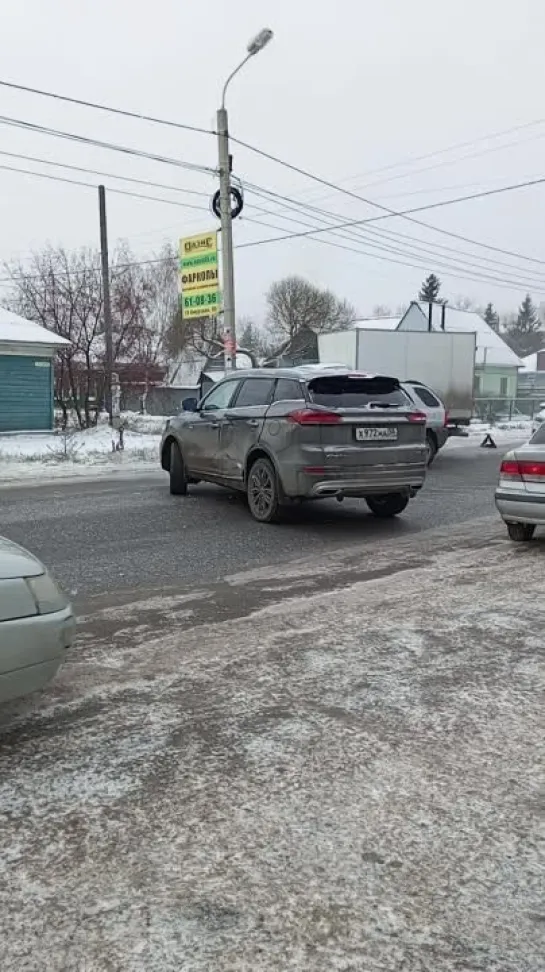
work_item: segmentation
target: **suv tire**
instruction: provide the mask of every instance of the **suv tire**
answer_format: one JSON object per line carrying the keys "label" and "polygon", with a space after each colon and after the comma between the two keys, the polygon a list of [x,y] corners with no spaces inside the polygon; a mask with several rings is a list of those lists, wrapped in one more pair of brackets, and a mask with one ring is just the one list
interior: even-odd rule
{"label": "suv tire", "polygon": [[277,521],[280,515],[280,496],[277,477],[275,470],[269,459],[263,457],[255,459],[249,470],[247,481],[247,499],[249,508],[252,515],[258,522],[269,523]]}
{"label": "suv tire", "polygon": [[437,454],[438,450],[437,441],[435,436],[433,432],[427,431],[426,436],[427,460],[427,466],[430,467],[434,460]]}
{"label": "suv tire", "polygon": [[367,505],[372,513],[379,518],[391,518],[403,512],[408,505],[409,499],[407,495],[400,493],[392,493],[379,496],[366,498]]}
{"label": "suv tire", "polygon": [[169,467],[170,479],[170,493],[173,495],[186,495],[188,483],[186,473],[185,466],[180,448],[176,442],[172,442],[170,450],[170,463]]}

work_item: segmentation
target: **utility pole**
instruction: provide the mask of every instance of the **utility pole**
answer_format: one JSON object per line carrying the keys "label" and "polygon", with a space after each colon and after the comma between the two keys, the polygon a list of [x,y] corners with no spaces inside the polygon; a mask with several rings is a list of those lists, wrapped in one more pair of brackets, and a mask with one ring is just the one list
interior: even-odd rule
{"label": "utility pole", "polygon": [[247,44],[247,54],[228,77],[223,87],[221,105],[217,112],[218,158],[220,189],[220,207],[222,254],[224,335],[225,361],[232,369],[236,368],[237,347],[236,334],[234,276],[233,244],[231,206],[231,159],[229,148],[228,116],[225,104],[226,95],[229,84],[247,62],[267,45],[273,37],[273,31],[265,27]]}
{"label": "utility pole", "polygon": [[102,184],[98,186],[99,199],[99,212],[102,281],[103,285],[105,347],[106,355],[106,405],[109,417],[110,427],[113,423],[113,413],[112,409],[113,399],[112,389],[114,361],[113,356],[113,342],[110,291],[110,285],[106,205],[105,188]]}
{"label": "utility pole", "polygon": [[232,369],[236,368],[236,334],[234,278],[233,243],[231,209],[231,160],[229,152],[228,117],[226,109],[223,104],[217,112],[218,154],[220,189],[221,241],[222,250],[224,339],[226,351],[226,368],[229,364]]}

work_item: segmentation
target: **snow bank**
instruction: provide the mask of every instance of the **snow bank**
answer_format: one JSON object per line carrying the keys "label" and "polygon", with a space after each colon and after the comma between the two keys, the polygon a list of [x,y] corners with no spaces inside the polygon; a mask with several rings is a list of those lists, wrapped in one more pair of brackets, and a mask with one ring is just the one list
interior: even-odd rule
{"label": "snow bank", "polygon": [[13,434],[0,436],[0,481],[40,478],[56,478],[108,473],[116,470],[148,467],[158,469],[159,438],[166,419],[138,415],[147,431],[136,431],[127,427],[124,433],[124,451],[115,451],[115,446],[118,441],[118,433],[102,422],[95,428],[83,430],[37,434]]}
{"label": "snow bank", "polygon": [[479,446],[486,435],[490,434],[497,446],[512,446],[520,444],[528,440],[532,435],[534,430],[532,421],[527,420],[513,420],[494,424],[477,421],[472,421],[468,428],[468,435],[463,437],[451,437],[447,444],[448,449]]}

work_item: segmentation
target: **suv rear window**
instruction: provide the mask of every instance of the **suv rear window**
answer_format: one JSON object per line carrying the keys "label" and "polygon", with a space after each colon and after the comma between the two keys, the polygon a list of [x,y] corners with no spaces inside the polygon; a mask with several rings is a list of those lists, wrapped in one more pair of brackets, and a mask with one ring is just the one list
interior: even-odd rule
{"label": "suv rear window", "polygon": [[381,407],[410,407],[409,401],[396,379],[383,376],[377,376],[368,378],[344,375],[330,375],[314,378],[308,384],[311,400],[316,404],[333,408],[367,407],[375,404]]}
{"label": "suv rear window", "polygon": [[420,385],[414,385],[410,386],[426,406],[432,408],[437,408],[441,407],[441,403],[429,389]]}

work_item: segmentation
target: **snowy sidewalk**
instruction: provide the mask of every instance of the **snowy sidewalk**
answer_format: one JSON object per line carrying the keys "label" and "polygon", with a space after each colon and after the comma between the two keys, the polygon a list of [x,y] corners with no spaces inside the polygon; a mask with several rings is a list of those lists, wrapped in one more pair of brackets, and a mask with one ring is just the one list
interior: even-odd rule
{"label": "snowy sidewalk", "polygon": [[124,451],[113,451],[119,435],[103,421],[95,427],[83,430],[72,429],[65,432],[14,434],[0,435],[0,483],[38,480],[43,481],[70,478],[116,475],[120,472],[158,468],[160,436],[166,422],[166,417],[129,415],[125,417],[127,425],[124,434]]}
{"label": "snowy sidewalk", "polygon": [[522,548],[508,544],[495,517],[465,527],[397,538],[370,552],[368,546],[247,572],[192,590],[134,592],[128,604],[111,597],[89,601],[75,650],[33,713],[2,736],[0,802],[4,812],[0,901],[4,967],[15,969],[60,969],[125,969],[134,972],[342,972],[418,972],[533,972],[542,967],[544,908],[540,885],[539,794],[543,748],[542,669],[542,541]]}

